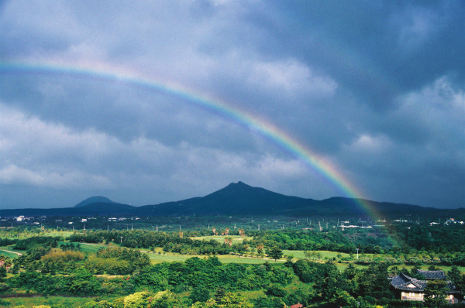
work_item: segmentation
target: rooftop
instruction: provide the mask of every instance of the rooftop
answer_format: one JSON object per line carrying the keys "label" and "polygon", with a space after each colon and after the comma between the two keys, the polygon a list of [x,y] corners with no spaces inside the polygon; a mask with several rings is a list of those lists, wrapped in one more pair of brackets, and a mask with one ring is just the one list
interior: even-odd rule
{"label": "rooftop", "polygon": [[427,270],[418,270],[418,273],[426,280],[445,280],[446,278],[444,271],[440,270],[433,270],[435,271]]}
{"label": "rooftop", "polygon": [[[431,278],[423,280],[414,278],[402,273],[396,276],[391,279],[391,284],[395,289],[400,290],[412,292],[424,292],[429,280],[444,280],[447,284],[448,290],[449,288],[449,293],[455,293],[455,287],[451,281],[445,281],[446,277],[443,271],[419,271],[424,273],[421,274],[430,277],[439,277],[437,278]],[[437,272],[442,272],[442,276],[440,273]]]}

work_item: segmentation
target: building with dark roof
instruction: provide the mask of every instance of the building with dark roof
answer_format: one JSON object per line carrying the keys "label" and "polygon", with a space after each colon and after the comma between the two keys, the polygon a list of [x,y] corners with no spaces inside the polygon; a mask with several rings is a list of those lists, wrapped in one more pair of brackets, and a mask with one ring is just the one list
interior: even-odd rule
{"label": "building with dark roof", "polygon": [[417,272],[423,279],[428,280],[446,280],[447,277],[446,276],[443,270],[417,270]]}
{"label": "building with dark roof", "polygon": [[403,273],[400,274],[391,278],[391,285],[397,292],[401,300],[416,301],[424,301],[424,292],[427,286],[429,281],[436,280],[441,280],[446,282],[447,293],[446,300],[450,303],[457,303],[458,301],[457,297],[458,293],[455,288],[451,281],[446,281],[446,274],[442,271],[428,271],[418,270],[418,274],[424,279],[419,279],[411,277]]}

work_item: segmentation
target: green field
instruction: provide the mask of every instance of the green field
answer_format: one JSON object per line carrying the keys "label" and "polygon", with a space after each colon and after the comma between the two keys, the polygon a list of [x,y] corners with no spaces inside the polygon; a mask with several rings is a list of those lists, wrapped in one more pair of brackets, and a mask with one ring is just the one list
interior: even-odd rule
{"label": "green field", "polygon": [[[152,264],[155,264],[165,262],[182,262],[188,259],[193,257],[204,258],[208,258],[208,256],[202,255],[184,255],[172,253],[162,253],[158,254],[157,252],[146,251],[142,250],[144,252],[148,254],[150,258]],[[266,262],[273,262],[275,261],[267,258],[262,258],[244,257],[233,255],[217,255],[218,259],[223,263],[233,263],[256,264],[262,264]],[[278,262],[285,262],[282,260],[278,260]]]}
{"label": "green field", "polygon": [[[336,257],[347,257],[350,255],[347,253],[330,251],[326,251],[322,250],[320,251],[312,251],[313,253],[317,253],[321,256],[319,257],[326,259],[330,259]],[[305,251],[303,250],[283,250],[283,254],[288,256],[292,256],[295,258],[300,259],[304,259],[305,257]]]}
{"label": "green field", "polygon": [[44,231],[39,232],[21,231],[11,230],[4,228],[0,230],[0,238],[21,239],[23,239],[36,236],[42,236],[61,237],[65,238],[68,237],[74,233],[71,231],[59,231],[52,229],[47,229]]}
{"label": "green field", "polygon": [[196,240],[202,240],[206,241],[213,240],[217,241],[221,243],[224,243],[225,238],[231,238],[233,243],[240,243],[245,240],[251,240],[254,238],[250,237],[246,237],[248,236],[242,237],[237,235],[233,235],[227,236],[219,235],[217,236],[213,235],[211,236],[191,237],[191,239]]}
{"label": "green field", "polygon": [[8,305],[12,307],[19,306],[32,307],[42,305],[47,305],[56,308],[81,307],[85,303],[89,301],[93,300],[93,298],[81,297],[73,297],[51,296],[46,297],[40,296],[35,297],[20,297],[0,299],[0,306],[3,307]]}
{"label": "green field", "polygon": [[[99,249],[110,246],[105,244],[91,243],[79,243],[80,245],[80,250],[85,253],[96,253]],[[75,244],[77,244],[77,242],[72,242]],[[62,243],[64,242],[59,242]]]}
{"label": "green field", "polygon": [[39,235],[46,236],[57,237],[61,237],[65,238],[71,236],[73,233],[73,231],[59,231],[55,230],[51,229],[53,230],[46,230],[42,233]]}

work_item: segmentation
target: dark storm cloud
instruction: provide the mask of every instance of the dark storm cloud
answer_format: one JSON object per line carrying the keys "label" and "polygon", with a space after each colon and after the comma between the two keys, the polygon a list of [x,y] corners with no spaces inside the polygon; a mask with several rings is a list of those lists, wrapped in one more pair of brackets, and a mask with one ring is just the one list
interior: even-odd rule
{"label": "dark storm cloud", "polygon": [[[252,1],[240,4],[234,1],[213,0],[186,2],[138,2],[112,1],[86,2],[0,1],[0,60],[64,63],[70,65],[86,63],[126,68],[163,81],[176,83],[220,99],[274,124],[309,148],[331,160],[368,198],[448,207],[465,206],[465,133],[463,123],[465,115],[465,60],[462,56],[465,46],[463,35],[465,8],[461,2],[320,1],[270,2]],[[1,206],[57,206],[76,202],[90,194],[105,194],[117,200],[138,204],[177,199],[206,193],[238,179],[286,193],[321,198],[342,193],[334,185],[286,151],[252,129],[223,115],[171,96],[119,82],[51,74],[0,74],[0,155],[5,158],[0,164]],[[34,202],[14,197],[18,194],[31,195]]]}

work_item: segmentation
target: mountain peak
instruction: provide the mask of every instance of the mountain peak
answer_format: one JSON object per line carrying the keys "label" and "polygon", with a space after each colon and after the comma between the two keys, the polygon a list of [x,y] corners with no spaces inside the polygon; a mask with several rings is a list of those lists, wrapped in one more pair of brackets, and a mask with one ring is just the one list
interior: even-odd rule
{"label": "mountain peak", "polygon": [[107,204],[114,203],[116,202],[114,202],[108,198],[103,196],[92,196],[80,202],[73,207],[77,208],[82,207],[90,204],[97,203],[103,203]]}
{"label": "mountain peak", "polygon": [[251,186],[241,181],[237,181],[239,182],[233,182],[226,186],[229,187],[248,187],[250,188]]}
{"label": "mountain peak", "polygon": [[217,191],[237,192],[243,192],[253,190],[257,188],[252,186],[251,186],[241,181],[237,181],[239,182],[233,182],[229,184],[223,188]]}

